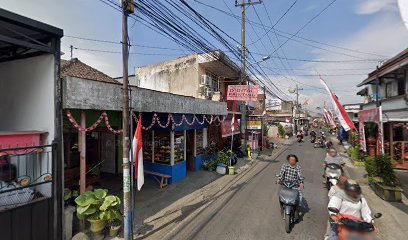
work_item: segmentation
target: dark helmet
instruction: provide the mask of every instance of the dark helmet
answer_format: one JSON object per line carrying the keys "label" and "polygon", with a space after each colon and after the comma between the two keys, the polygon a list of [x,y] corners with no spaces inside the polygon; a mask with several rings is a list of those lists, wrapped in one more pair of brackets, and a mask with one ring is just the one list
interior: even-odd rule
{"label": "dark helmet", "polygon": [[361,189],[360,185],[357,182],[350,180],[346,183],[344,190],[347,192],[349,191],[358,192],[356,193],[361,194]]}

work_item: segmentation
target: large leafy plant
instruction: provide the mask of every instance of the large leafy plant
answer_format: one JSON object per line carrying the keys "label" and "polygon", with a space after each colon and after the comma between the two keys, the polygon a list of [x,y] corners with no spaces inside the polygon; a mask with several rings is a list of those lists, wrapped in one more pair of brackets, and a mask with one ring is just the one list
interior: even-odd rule
{"label": "large leafy plant", "polygon": [[78,219],[106,220],[112,221],[121,219],[120,206],[120,199],[116,196],[112,195],[108,195],[108,191],[104,189],[97,189],[93,191],[86,192],[75,199],[77,206],[77,213]]}

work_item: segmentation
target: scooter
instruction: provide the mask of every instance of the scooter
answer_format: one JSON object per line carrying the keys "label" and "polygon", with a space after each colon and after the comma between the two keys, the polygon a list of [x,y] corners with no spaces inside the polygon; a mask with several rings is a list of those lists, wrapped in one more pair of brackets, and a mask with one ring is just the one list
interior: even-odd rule
{"label": "scooter", "polygon": [[[338,232],[338,240],[370,240],[374,239],[374,235],[378,234],[376,227],[371,223],[364,222],[363,220],[355,217],[351,215],[344,214],[340,214],[340,212],[338,209],[329,207],[328,210],[333,213],[337,214],[338,220],[337,226]],[[380,213],[375,213],[373,219],[378,219],[383,215]]]}
{"label": "scooter", "polygon": [[329,191],[331,188],[331,187],[336,185],[338,181],[338,180],[343,173],[342,171],[342,167],[340,165],[333,163],[328,163],[330,164],[326,164],[325,171],[326,183],[326,187]]}
{"label": "scooter", "polygon": [[297,135],[297,142],[299,142],[299,143],[303,141],[303,136],[299,135],[298,137]]}
{"label": "scooter", "polygon": [[[285,221],[285,229],[287,233],[290,233],[292,226],[299,218],[299,191],[296,187],[299,185],[299,181],[294,181],[290,182],[281,182],[281,186],[279,190],[279,199],[281,208],[281,212],[282,216]],[[299,180],[305,180],[302,176]],[[280,177],[279,174],[275,176]]]}
{"label": "scooter", "polygon": [[327,149],[329,149],[333,147],[333,143],[330,141],[325,141],[324,144]]}

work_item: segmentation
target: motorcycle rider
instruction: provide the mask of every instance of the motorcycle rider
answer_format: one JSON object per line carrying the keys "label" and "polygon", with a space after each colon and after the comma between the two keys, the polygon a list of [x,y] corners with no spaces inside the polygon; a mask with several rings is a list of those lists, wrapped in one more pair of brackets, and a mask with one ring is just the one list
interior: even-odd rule
{"label": "motorcycle rider", "polygon": [[[340,192],[335,194],[330,200],[328,206],[339,210],[340,214],[344,214],[351,215],[357,218],[359,218],[368,223],[372,223],[371,211],[368,205],[366,199],[362,195],[361,188],[358,183],[352,180],[348,180],[345,185],[344,194]],[[329,236],[329,240],[337,240],[338,233],[337,230],[337,224],[338,220],[336,214],[329,211],[331,222],[331,227]]]}
{"label": "motorcycle rider", "polygon": [[329,199],[330,199],[337,194],[344,194],[344,190],[345,186],[347,183],[347,177],[343,175],[339,177],[337,184],[332,187],[331,188],[328,193],[328,195]]}
{"label": "motorcycle rider", "polygon": [[303,141],[303,137],[304,135],[302,131],[300,130],[299,129],[296,135],[298,139],[299,142]]}
{"label": "motorcycle rider", "polygon": [[299,185],[298,187],[299,189],[299,208],[302,209],[303,199],[303,194],[302,190],[304,189],[304,183],[302,179],[301,178],[301,168],[298,164],[298,158],[297,156],[293,154],[288,154],[287,159],[288,163],[283,164],[281,168],[279,176],[277,182],[277,184],[281,184],[283,182],[287,181],[289,182],[294,181],[298,181]]}
{"label": "motorcycle rider", "polygon": [[330,148],[326,157],[324,160],[324,167],[323,171],[324,171],[323,177],[324,179],[324,183],[326,183],[326,177],[325,172],[327,164],[331,164],[332,163],[337,164],[343,168],[344,170],[345,163],[344,159],[340,156],[337,154],[337,150],[334,148]]}

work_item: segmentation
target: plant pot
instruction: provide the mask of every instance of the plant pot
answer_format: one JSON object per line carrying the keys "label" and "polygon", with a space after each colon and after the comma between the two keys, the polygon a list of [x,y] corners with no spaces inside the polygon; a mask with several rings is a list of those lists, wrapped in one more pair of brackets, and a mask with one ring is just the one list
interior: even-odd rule
{"label": "plant pot", "polygon": [[226,167],[228,167],[224,164],[220,164],[222,163],[218,164],[217,163],[216,171],[218,174],[225,175],[226,173]]}
{"label": "plant pot", "polygon": [[73,214],[76,210],[75,207],[69,205],[64,208],[64,234],[65,238],[63,239],[71,239],[72,237],[72,228],[73,218]]}
{"label": "plant pot", "polygon": [[111,226],[109,229],[109,237],[116,237],[118,235],[120,227],[120,225],[118,226]]}
{"label": "plant pot", "polygon": [[375,193],[384,200],[390,202],[401,202],[402,196],[402,189],[398,187],[394,187],[386,186],[379,182],[375,181],[371,182],[374,188]]}
{"label": "plant pot", "polygon": [[234,175],[235,174],[234,169],[235,171],[235,167],[233,166],[228,166],[228,171],[229,175]]}
{"label": "plant pot", "polygon": [[90,231],[93,233],[98,234],[102,232],[106,226],[106,220],[102,220],[96,219],[98,220],[91,219],[87,219],[88,223],[89,221],[91,225],[90,227]]}

